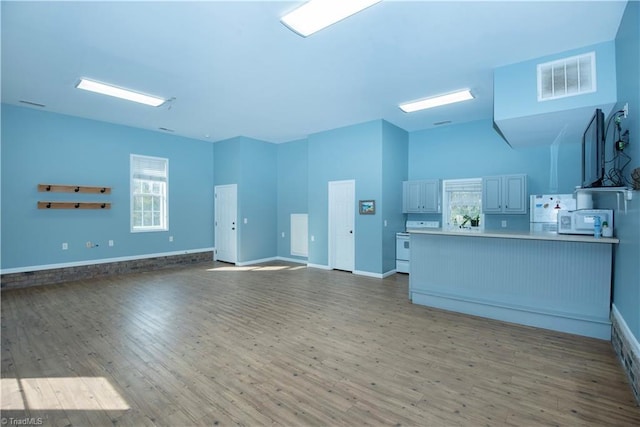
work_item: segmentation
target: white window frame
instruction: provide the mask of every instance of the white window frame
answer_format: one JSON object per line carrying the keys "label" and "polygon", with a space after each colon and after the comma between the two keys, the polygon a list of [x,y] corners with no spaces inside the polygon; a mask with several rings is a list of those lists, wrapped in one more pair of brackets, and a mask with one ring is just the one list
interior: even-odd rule
{"label": "white window frame", "polygon": [[[132,233],[145,232],[169,231],[169,226],[168,198],[169,192],[169,160],[164,158],[133,154],[130,154],[130,228]],[[136,206],[135,199],[143,196],[159,197],[159,223],[146,225],[138,225],[134,223],[135,213],[134,207]],[[149,193],[144,195],[136,192],[137,185],[139,181],[146,181],[154,184],[161,183],[160,194]],[[136,165],[141,161],[148,161],[149,163],[164,164],[164,171],[159,168],[151,168],[145,171],[136,169]]]}
{"label": "white window frame", "polygon": [[[444,229],[459,229],[460,224],[456,224],[454,225],[452,220],[449,216],[450,212],[450,193],[456,189],[473,188],[474,191],[480,191],[480,222],[478,230],[484,230],[485,218],[484,214],[482,212],[482,207],[481,203],[482,197],[482,178],[467,178],[465,179],[447,179],[442,181],[442,220]],[[469,227],[469,223],[465,227]]]}

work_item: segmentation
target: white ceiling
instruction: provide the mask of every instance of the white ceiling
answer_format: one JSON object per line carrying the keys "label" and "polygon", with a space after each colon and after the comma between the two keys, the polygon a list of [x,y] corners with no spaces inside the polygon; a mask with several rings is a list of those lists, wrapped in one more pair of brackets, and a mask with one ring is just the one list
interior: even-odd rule
{"label": "white ceiling", "polygon": [[[302,2],[259,1],[155,2],[2,2],[2,99],[4,103],[27,106],[20,100],[44,104],[44,110],[154,130],[172,128],[175,134],[203,140],[216,141],[241,135],[271,142],[291,141],[317,132],[381,118],[410,131],[433,127],[434,123],[449,120],[456,123],[493,117],[493,68],[614,39],[625,7],[626,1],[490,1],[385,1],[305,39],[280,24],[279,17]],[[79,90],[74,87],[81,76],[176,100],[168,105],[154,108]],[[417,113],[405,114],[396,105],[403,102],[468,87],[477,99]]]}

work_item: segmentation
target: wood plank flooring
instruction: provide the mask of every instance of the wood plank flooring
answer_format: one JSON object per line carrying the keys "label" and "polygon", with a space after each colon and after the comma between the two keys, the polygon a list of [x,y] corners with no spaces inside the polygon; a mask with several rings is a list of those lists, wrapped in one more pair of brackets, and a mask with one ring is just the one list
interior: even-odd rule
{"label": "wood plank flooring", "polygon": [[23,420],[55,426],[199,426],[224,425],[343,426],[366,425],[441,426],[640,425],[640,412],[609,342],[509,324],[412,305],[407,299],[408,276],[397,275],[381,280],[284,263],[238,268],[218,263],[2,292],[2,415],[9,426]]}

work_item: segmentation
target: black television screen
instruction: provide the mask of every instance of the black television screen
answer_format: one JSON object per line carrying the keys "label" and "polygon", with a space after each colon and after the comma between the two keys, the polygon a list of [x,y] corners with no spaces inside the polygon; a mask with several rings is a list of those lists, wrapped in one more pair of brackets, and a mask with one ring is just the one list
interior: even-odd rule
{"label": "black television screen", "polygon": [[604,113],[599,109],[596,110],[583,134],[582,143],[582,187],[585,188],[602,186],[604,178]]}

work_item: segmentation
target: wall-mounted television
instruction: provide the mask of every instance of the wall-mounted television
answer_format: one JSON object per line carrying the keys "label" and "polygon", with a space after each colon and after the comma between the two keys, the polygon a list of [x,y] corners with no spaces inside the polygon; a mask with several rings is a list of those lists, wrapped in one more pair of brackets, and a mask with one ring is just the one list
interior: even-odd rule
{"label": "wall-mounted television", "polygon": [[597,108],[584,132],[582,139],[582,188],[599,187],[603,185],[604,180],[605,160],[604,145],[605,140],[604,119],[604,113]]}

